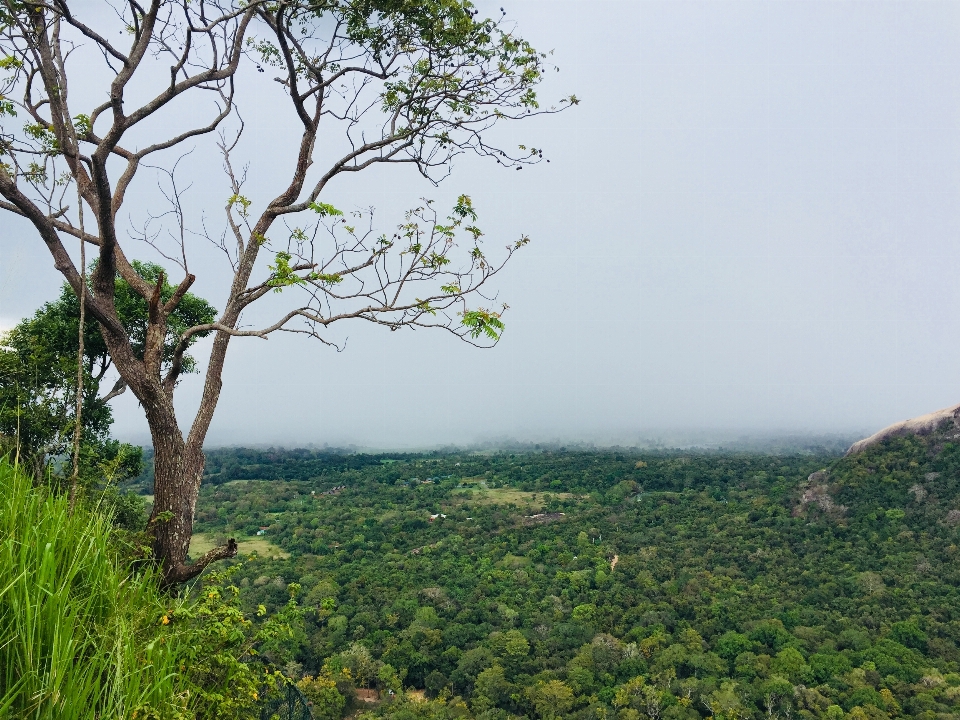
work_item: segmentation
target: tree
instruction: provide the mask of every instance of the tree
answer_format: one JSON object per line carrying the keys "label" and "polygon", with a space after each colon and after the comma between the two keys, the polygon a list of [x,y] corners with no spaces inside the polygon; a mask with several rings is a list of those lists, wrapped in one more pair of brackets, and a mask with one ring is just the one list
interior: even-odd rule
{"label": "tree", "polygon": [[537,714],[544,720],[552,720],[563,717],[572,709],[575,699],[572,689],[562,681],[556,680],[551,680],[547,682],[541,682],[527,688],[527,696],[535,706]]}
{"label": "tree", "polygon": [[[65,453],[70,446],[75,420],[76,378],[77,354],[63,356],[48,347],[31,332],[37,323],[35,318],[33,322],[25,320],[0,338],[0,438],[0,453],[9,454],[36,480],[47,476],[51,458]],[[110,422],[109,407],[98,402],[91,384],[86,383],[84,400],[90,411],[83,418],[85,443],[103,437]]]}
{"label": "tree", "polygon": [[316,677],[307,676],[298,681],[297,685],[312,703],[311,711],[314,718],[325,720],[337,720],[341,717],[346,701],[345,697],[338,691],[336,683],[330,676],[322,673]]}
{"label": "tree", "polygon": [[[188,565],[186,559],[204,464],[203,443],[218,403],[228,346],[235,336],[264,337],[279,331],[298,332],[331,344],[328,327],[354,318],[391,328],[440,327],[473,344],[494,344],[502,331],[501,308],[471,302],[528,238],[513,241],[501,257],[487,257],[471,199],[462,195],[447,218],[428,201],[411,211],[393,235],[376,233],[369,212],[350,219],[321,198],[333,179],[380,164],[404,162],[432,181],[443,179],[456,155],[475,153],[516,169],[541,160],[543,151],[525,146],[512,153],[491,144],[489,130],[498,122],[558,111],[540,107],[536,93],[547,59],[498,20],[480,19],[469,0],[215,0],[206,2],[130,1],[119,6],[71,3],[67,0],[2,0],[0,15],[0,123],[0,208],[28,219],[60,271],[98,324],[113,366],[143,406],[155,451],[155,502],[150,524],[154,554],[169,585],[188,580],[214,561],[237,553],[233,539]],[[276,67],[284,107],[302,128],[287,178],[270,201],[245,196],[245,173],[234,165],[244,126],[235,111],[235,95],[247,86],[252,68]],[[225,168],[224,231],[189,230],[175,170],[186,146],[213,137]],[[160,163],[169,208],[128,232],[178,264],[183,277],[166,297],[167,276],[148,277],[131,262],[120,220],[145,166]],[[224,253],[232,272],[219,317],[178,330],[176,345],[166,346],[173,318],[196,279],[189,262],[195,238],[211,240]],[[214,333],[198,410],[188,428],[180,429],[175,412],[175,391],[194,337]],[[115,287],[118,275],[148,305],[142,349],[122,321]],[[243,328],[240,318],[253,303],[279,291],[297,296],[275,322],[259,328]],[[99,54],[112,75],[94,107],[81,107],[72,92],[78,72],[97,82],[88,65]],[[164,120],[184,121],[177,108],[211,98],[210,122],[163,135]],[[95,247],[97,263],[88,286],[67,249],[72,240]],[[319,143],[340,138],[343,154],[322,167]],[[92,210],[91,230],[84,226],[80,209]],[[71,187],[78,193],[76,207],[67,198]]]}
{"label": "tree", "polygon": [[773,718],[779,717],[783,713],[789,716],[792,711],[791,700],[794,694],[794,687],[787,679],[779,675],[774,675],[761,685],[762,702],[768,717]]}
{"label": "tree", "polygon": [[498,663],[478,674],[475,686],[472,703],[475,710],[481,712],[500,705],[509,699],[512,686],[505,676],[504,670]]}
{"label": "tree", "polygon": [[[39,479],[51,470],[54,479],[64,480],[53,460],[69,452],[76,420],[75,408],[79,323],[79,302],[71,287],[65,283],[57,300],[46,304],[3,336],[0,351],[0,437],[5,437],[13,454]],[[112,440],[109,434],[113,419],[109,402],[126,390],[121,377],[104,393],[102,387],[112,363],[98,325],[93,323],[84,325],[83,404],[80,456],[80,480],[88,487],[125,480],[141,473],[142,448]],[[132,341],[134,348],[142,355],[147,324],[147,303],[124,281],[117,277],[115,293],[118,314]],[[188,293],[170,318],[164,352],[168,358],[179,341],[179,330],[215,318],[215,310],[205,300]],[[136,271],[156,282],[165,271],[158,265],[133,261]],[[184,372],[195,372],[196,363],[189,354],[184,354]],[[160,296],[169,297],[176,289],[166,282]],[[121,524],[131,525],[136,521],[135,512]],[[118,509],[134,510],[115,498]]]}

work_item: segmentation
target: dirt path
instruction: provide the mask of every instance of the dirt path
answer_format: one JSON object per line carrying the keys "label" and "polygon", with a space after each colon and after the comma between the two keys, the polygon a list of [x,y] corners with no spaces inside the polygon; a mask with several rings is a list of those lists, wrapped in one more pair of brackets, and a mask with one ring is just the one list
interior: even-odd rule
{"label": "dirt path", "polygon": [[610,566],[612,571],[614,570],[619,560],[619,556],[615,554],[613,558],[612,558]]}

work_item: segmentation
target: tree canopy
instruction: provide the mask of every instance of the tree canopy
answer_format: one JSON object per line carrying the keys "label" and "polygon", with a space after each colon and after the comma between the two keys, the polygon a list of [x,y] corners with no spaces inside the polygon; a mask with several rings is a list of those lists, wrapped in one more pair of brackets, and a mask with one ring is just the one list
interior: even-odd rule
{"label": "tree canopy", "polygon": [[[777,455],[723,452],[645,451],[592,452],[552,449],[505,452],[366,455],[313,450],[225,449],[210,452],[207,481],[198,503],[198,542],[211,543],[225,534],[238,538],[243,559],[235,577],[247,608],[285,609],[293,583],[304,622],[292,637],[264,651],[293,677],[307,675],[344,696],[347,710],[369,707],[355,700],[356,692],[377,688],[383,701],[370,716],[389,718],[620,718],[638,720],[721,718],[952,718],[960,707],[960,583],[955,562],[960,524],[956,430],[925,438],[898,438],[852,458],[816,453]],[[387,700],[399,680],[407,699]]]}
{"label": "tree canopy", "polygon": [[[78,297],[66,282],[57,300],[47,303],[0,338],[0,436],[9,450],[38,477],[49,471],[59,471],[55,461],[68,453],[73,439],[80,315]],[[101,481],[105,473],[118,482],[141,473],[141,448],[111,440],[110,431],[113,420],[110,401],[125,390],[121,377],[107,390],[102,385],[109,380],[112,363],[98,324],[92,321],[84,326],[83,402],[81,444],[81,474],[87,483]],[[148,303],[133,291],[122,278],[116,278],[115,298],[118,314],[131,339],[134,350],[142,356],[148,324]],[[171,363],[182,329],[213,320],[216,311],[206,301],[187,292],[167,326],[167,337],[163,344],[165,363]],[[134,262],[133,267],[156,284],[166,273],[159,264]],[[183,357],[184,372],[196,372],[196,363],[186,352]],[[164,281],[160,297],[167,300],[177,288]],[[191,345],[203,335],[198,334],[189,340]]]}

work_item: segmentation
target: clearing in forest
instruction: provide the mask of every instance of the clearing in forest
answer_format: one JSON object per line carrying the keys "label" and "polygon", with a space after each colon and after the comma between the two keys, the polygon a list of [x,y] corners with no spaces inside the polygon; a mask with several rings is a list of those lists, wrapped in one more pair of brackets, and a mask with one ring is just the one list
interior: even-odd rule
{"label": "clearing in forest", "polygon": [[459,488],[452,493],[452,499],[488,505],[514,505],[528,508],[532,510],[539,510],[543,508],[546,495],[562,499],[575,497],[570,493],[551,493],[524,491],[509,487],[488,488],[485,483],[465,480],[462,488]]}
{"label": "clearing in forest", "polygon": [[[272,557],[284,559],[289,557],[289,553],[263,537],[238,539],[239,556],[249,555],[255,552],[261,557]],[[195,533],[191,540],[189,551],[190,557],[195,559],[218,545],[217,539],[212,534],[202,533]]]}

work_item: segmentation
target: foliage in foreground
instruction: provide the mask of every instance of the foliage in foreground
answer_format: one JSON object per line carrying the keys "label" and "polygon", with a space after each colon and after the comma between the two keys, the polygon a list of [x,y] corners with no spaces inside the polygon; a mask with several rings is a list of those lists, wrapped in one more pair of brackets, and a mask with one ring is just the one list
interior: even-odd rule
{"label": "foliage in foreground", "polygon": [[70,514],[67,499],[33,487],[30,479],[4,461],[0,465],[0,717],[68,720],[99,717],[184,717],[187,700],[177,678],[176,646],[159,632],[159,618],[164,614],[166,601],[158,592],[149,572],[131,576],[118,553],[109,519],[100,514],[82,509]]}
{"label": "foliage in foreground", "polygon": [[89,720],[109,718],[148,720],[240,719],[257,717],[261,696],[277,683],[277,675],[262,664],[249,662],[259,645],[290,633],[289,621],[297,612],[295,601],[256,628],[239,608],[238,589],[229,585],[228,574],[212,574],[186,598],[173,598],[160,592],[155,574],[146,566],[134,571],[129,541],[138,539],[115,530],[108,515],[82,505],[70,514],[66,498],[37,487],[21,472],[0,459],[0,718],[23,720]]}

